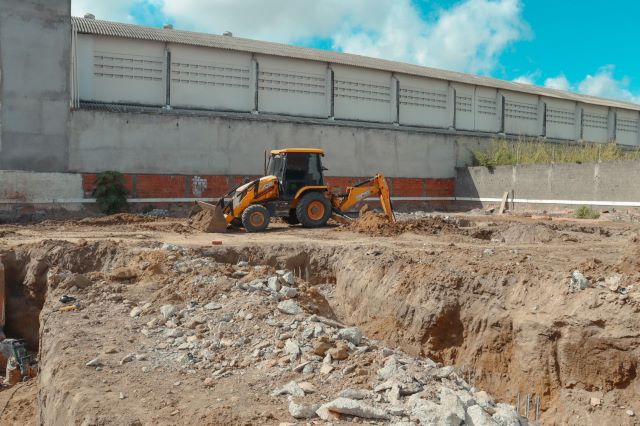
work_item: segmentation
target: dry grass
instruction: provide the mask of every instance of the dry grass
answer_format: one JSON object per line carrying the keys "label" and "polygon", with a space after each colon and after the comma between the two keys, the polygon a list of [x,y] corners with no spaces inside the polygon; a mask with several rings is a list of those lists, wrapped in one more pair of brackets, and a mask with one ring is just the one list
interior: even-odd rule
{"label": "dry grass", "polygon": [[578,163],[623,160],[640,160],[640,149],[623,149],[614,143],[598,144],[594,143],[588,144],[559,144],[547,143],[534,139],[523,139],[514,142],[494,139],[486,151],[474,151],[474,165],[492,167],[504,165],[529,164]]}

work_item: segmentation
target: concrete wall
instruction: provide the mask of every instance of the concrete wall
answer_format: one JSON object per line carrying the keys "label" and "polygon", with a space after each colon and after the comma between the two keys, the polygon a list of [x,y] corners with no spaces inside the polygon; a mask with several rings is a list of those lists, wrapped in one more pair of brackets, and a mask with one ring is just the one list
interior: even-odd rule
{"label": "concrete wall", "polygon": [[67,166],[67,127],[70,95],[69,72],[71,43],[70,0],[0,0],[0,169],[5,168],[51,171],[65,170]]}
{"label": "concrete wall", "polygon": [[455,194],[459,201],[481,204],[495,204],[502,196],[504,192],[511,192],[509,199],[517,204],[558,205],[568,206],[573,205],[635,207],[640,207],[640,161],[614,161],[610,162],[577,164],[535,165],[502,166],[491,169],[484,167],[459,168],[456,181]]}
{"label": "concrete wall", "polygon": [[450,132],[436,133],[432,131],[397,129],[392,126],[386,128],[309,119],[294,121],[284,118],[248,117],[229,114],[191,116],[186,114],[117,113],[97,110],[78,110],[71,113],[69,164],[69,171],[91,173],[107,169],[128,173],[205,174],[222,175],[237,174],[254,175],[262,173],[264,150],[286,147],[320,147],[326,150],[325,162],[330,176],[369,176],[379,171],[390,177],[439,178],[451,178],[455,176],[455,167],[470,164],[471,151],[489,143],[489,138],[459,135]]}

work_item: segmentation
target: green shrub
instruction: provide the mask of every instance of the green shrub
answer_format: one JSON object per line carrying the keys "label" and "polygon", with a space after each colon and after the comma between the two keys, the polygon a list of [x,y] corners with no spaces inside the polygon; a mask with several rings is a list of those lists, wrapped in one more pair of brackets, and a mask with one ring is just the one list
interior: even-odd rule
{"label": "green shrub", "polygon": [[585,206],[580,206],[574,213],[576,218],[581,219],[598,219],[600,216],[600,214],[589,207]]}
{"label": "green shrub", "polygon": [[127,206],[127,191],[124,184],[124,178],[121,173],[112,171],[106,171],[97,175],[96,184],[93,195],[96,199],[96,203],[101,211],[106,214],[111,214],[123,211]]}
{"label": "green shrub", "polygon": [[549,143],[536,139],[521,138],[516,141],[498,140],[494,138],[487,150],[473,151],[473,164],[479,166],[494,167],[504,165],[531,164],[576,163],[623,160],[640,160],[640,149],[623,149],[615,143],[599,144],[595,143],[587,144],[563,144]]}

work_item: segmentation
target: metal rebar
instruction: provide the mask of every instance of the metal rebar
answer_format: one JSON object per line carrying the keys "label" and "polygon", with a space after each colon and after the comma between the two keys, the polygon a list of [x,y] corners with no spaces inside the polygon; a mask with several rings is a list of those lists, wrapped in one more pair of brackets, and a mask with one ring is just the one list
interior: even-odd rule
{"label": "metal rebar", "polygon": [[516,411],[519,416],[520,414],[520,394],[518,391],[517,395],[516,406]]}
{"label": "metal rebar", "polygon": [[309,277],[310,273],[309,269],[309,265],[306,265],[305,268],[305,281],[308,282],[309,282]]}
{"label": "metal rebar", "polygon": [[530,394],[527,394],[526,405],[526,413],[525,417],[528,419],[529,419],[530,407],[530,400],[531,398]]}
{"label": "metal rebar", "polygon": [[537,421],[539,418],[539,412],[540,402],[540,398],[539,395],[536,399],[535,410],[535,420]]}

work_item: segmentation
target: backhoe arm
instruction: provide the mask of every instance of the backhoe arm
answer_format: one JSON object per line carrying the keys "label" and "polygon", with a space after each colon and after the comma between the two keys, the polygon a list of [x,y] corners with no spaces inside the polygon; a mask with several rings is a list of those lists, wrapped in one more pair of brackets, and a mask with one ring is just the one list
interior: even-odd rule
{"label": "backhoe arm", "polygon": [[346,189],[346,194],[334,198],[332,202],[335,209],[342,214],[353,207],[357,204],[364,201],[368,198],[378,196],[385,214],[391,222],[395,222],[395,218],[390,198],[390,194],[388,186],[383,174],[376,174],[373,178],[366,180]]}

